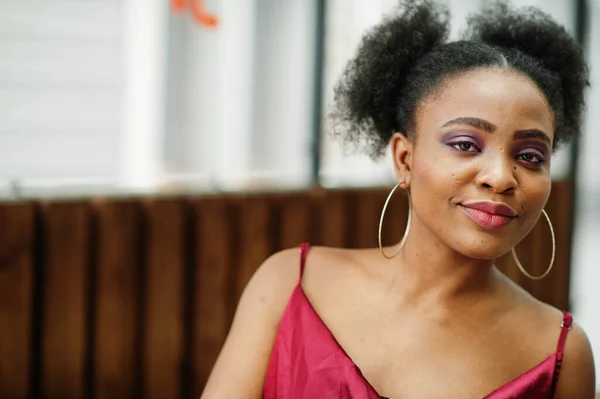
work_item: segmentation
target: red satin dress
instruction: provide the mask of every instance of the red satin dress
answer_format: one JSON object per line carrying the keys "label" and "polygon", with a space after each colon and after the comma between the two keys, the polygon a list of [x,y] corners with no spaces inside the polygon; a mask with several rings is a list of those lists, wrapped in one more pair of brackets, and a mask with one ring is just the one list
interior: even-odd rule
{"label": "red satin dress", "polygon": [[[263,393],[263,399],[283,398],[288,399],[331,399],[335,398],[352,399],[380,399],[385,397],[380,396],[364,377],[359,369],[348,356],[316,312],[307,298],[299,281],[294,290],[282,318],[269,362]],[[556,352],[551,355],[535,367],[487,395],[484,399],[549,399],[553,397],[561,366],[565,341],[572,322],[572,317],[565,312]],[[301,244],[300,277],[303,271],[309,244]]]}

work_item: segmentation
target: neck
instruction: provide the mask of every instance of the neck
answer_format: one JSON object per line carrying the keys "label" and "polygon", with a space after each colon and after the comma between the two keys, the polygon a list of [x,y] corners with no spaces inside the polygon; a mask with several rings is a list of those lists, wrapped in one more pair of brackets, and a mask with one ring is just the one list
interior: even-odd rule
{"label": "neck", "polygon": [[493,265],[493,260],[486,260],[470,258],[459,253],[445,244],[435,235],[425,230],[425,227],[413,222],[410,232],[402,249],[398,255],[389,262],[395,262],[394,271],[394,276],[391,281],[391,289],[399,289],[406,300],[417,301],[423,303],[457,302],[461,299],[473,299],[477,296],[488,292],[493,286],[497,272]]}

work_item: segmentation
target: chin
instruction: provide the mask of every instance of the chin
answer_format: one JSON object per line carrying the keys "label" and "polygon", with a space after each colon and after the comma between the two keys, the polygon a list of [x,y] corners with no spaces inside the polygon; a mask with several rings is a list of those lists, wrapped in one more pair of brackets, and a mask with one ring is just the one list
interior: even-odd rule
{"label": "chin", "polygon": [[510,243],[497,237],[483,236],[478,234],[472,236],[469,240],[464,240],[456,250],[465,256],[475,259],[488,260],[495,260],[509,252],[513,245]]}
{"label": "chin", "polygon": [[479,248],[471,248],[465,251],[459,251],[464,255],[470,258],[475,259],[484,260],[488,260],[492,261],[497,259],[506,254],[509,251],[502,251],[494,250]]}

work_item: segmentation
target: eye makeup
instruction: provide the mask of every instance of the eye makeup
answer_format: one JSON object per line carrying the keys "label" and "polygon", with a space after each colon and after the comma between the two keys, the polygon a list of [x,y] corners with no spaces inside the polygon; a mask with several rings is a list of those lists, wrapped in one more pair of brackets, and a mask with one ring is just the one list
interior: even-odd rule
{"label": "eye makeup", "polygon": [[527,145],[522,145],[520,149],[516,153],[515,157],[529,165],[540,166],[546,163],[547,156],[548,150],[537,146],[533,146],[531,144]]}
{"label": "eye makeup", "polygon": [[[517,139],[512,144],[513,149],[512,153],[516,160],[530,167],[539,167],[545,164],[550,150],[546,145],[538,140],[529,138],[527,139]],[[460,131],[451,131],[443,134],[441,140],[442,144],[461,154],[469,155],[482,152],[484,148],[484,140],[476,134],[472,132]]]}
{"label": "eye makeup", "polygon": [[463,131],[452,131],[443,135],[441,141],[444,145],[448,146],[457,151],[463,153],[469,153],[480,152],[482,148],[482,144],[480,139],[474,135]]}

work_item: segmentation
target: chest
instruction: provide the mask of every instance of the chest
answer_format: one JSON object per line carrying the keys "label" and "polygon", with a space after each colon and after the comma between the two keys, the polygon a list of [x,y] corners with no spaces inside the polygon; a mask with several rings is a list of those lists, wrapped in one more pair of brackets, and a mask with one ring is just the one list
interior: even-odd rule
{"label": "chest", "polygon": [[545,359],[546,353],[532,351],[518,339],[518,335],[500,322],[473,317],[450,319],[412,315],[408,312],[402,317],[391,318],[357,309],[352,312],[336,314],[343,315],[330,323],[334,326],[332,333],[341,346],[361,371],[366,381],[380,394],[393,398],[448,398],[450,392],[453,397],[468,398],[482,398],[536,366]]}

